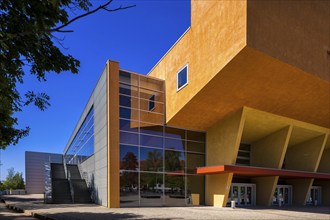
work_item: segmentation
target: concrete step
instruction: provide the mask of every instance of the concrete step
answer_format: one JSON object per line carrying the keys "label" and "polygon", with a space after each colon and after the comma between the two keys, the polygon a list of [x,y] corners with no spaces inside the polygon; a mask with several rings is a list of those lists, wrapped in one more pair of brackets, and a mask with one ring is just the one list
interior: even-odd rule
{"label": "concrete step", "polygon": [[77,165],[67,165],[67,169],[69,173],[70,171],[71,179],[82,179],[80,174],[79,169]]}
{"label": "concrete step", "polygon": [[65,179],[52,179],[52,197],[53,203],[61,203],[65,204],[68,203],[72,203],[72,199],[70,191],[69,181]]}
{"label": "concrete step", "polygon": [[85,181],[86,180],[81,179],[79,180],[72,180],[72,184],[74,189],[74,203],[90,203],[92,202],[89,190]]}
{"label": "concrete step", "polygon": [[64,166],[63,164],[51,163],[51,173],[52,179],[63,179],[67,178],[65,176]]}

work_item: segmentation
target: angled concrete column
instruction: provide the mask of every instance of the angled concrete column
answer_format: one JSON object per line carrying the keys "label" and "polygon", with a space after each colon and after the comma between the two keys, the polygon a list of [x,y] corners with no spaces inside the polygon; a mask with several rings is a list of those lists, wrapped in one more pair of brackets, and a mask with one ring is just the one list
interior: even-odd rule
{"label": "angled concrete column", "polygon": [[277,176],[273,176],[269,177],[259,177],[251,178],[251,182],[255,183],[256,185],[256,205],[260,205],[269,206],[271,205],[273,196],[276,188],[279,177]]}
{"label": "angled concrete column", "polygon": [[120,171],[119,162],[119,63],[111,61],[108,61],[107,66],[108,66],[107,83],[107,112],[108,120],[107,124],[108,130],[107,134],[108,138],[108,200],[108,208],[120,208],[120,182],[119,169]]}
{"label": "angled concrete column", "polygon": [[294,146],[290,146],[287,150],[286,157],[286,169],[293,170],[298,170],[305,171],[316,172],[321,159],[322,154],[326,143],[327,138],[326,134],[322,135],[302,143]]}
{"label": "angled concrete column", "polygon": [[[245,115],[243,110],[241,110],[219,122],[212,127],[207,131],[206,166],[218,165],[222,165],[235,164],[243,129],[245,119]],[[206,204],[209,205],[218,206],[222,207],[226,205],[231,182],[233,174],[224,174],[220,175],[212,175],[206,176]]]}
{"label": "angled concrete column", "polygon": [[306,203],[307,197],[311,187],[313,184],[314,179],[291,179],[293,180],[289,180],[285,181],[289,184],[292,185],[292,196],[293,194],[292,201],[293,205],[305,205]]}
{"label": "angled concrete column", "polygon": [[285,155],[289,141],[292,131],[292,126],[288,126],[267,136],[251,144],[251,166],[274,168],[281,169],[282,165]]}
{"label": "angled concrete column", "polygon": [[[290,146],[287,151],[286,158],[286,169],[293,170],[299,170],[303,171],[316,172],[318,168],[321,158],[327,139],[327,135],[325,134],[294,146]],[[287,180],[287,182],[293,186],[293,205],[305,205],[308,193],[313,183],[314,179],[297,179],[293,180]]]}
{"label": "angled concrete column", "polygon": [[[292,126],[288,126],[267,136],[251,144],[251,166],[264,167],[281,169],[285,155],[289,141],[292,131]],[[273,177],[258,177],[252,178],[252,182],[256,184],[256,201],[257,205],[271,205],[272,200],[276,187],[279,176],[275,176]]]}
{"label": "angled concrete column", "polygon": [[206,175],[206,204],[208,205],[212,205],[216,207],[225,207],[227,203],[227,200],[232,180],[233,174],[230,173],[226,174]]}

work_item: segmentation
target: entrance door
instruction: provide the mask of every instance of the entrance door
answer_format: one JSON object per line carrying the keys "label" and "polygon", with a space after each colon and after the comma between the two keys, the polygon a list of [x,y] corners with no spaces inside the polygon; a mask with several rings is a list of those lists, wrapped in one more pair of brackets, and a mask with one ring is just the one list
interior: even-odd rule
{"label": "entrance door", "polygon": [[292,203],[292,186],[290,185],[277,185],[273,198],[273,200],[272,204],[275,205],[279,205],[279,202],[281,202],[281,205],[291,205]]}
{"label": "entrance door", "polygon": [[255,184],[232,183],[228,197],[228,202],[226,203],[230,204],[231,201],[235,201],[236,205],[239,206],[248,206],[255,205]]}
{"label": "entrance door", "polygon": [[312,186],[308,195],[306,203],[308,205],[320,205],[321,203],[321,198],[322,188],[319,186]]}

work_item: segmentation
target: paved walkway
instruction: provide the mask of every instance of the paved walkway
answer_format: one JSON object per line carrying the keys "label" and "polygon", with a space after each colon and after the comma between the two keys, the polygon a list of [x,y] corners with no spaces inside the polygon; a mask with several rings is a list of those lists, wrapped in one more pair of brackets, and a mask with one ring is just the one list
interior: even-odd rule
{"label": "paved walkway", "polygon": [[36,220],[36,218],[30,217],[25,214],[21,213],[18,213],[14,211],[7,209],[4,203],[0,202],[0,219],[3,220]]}
{"label": "paved walkway", "polygon": [[330,220],[330,207],[300,207],[262,208],[238,208],[234,209],[228,208],[218,208],[206,206],[194,207],[168,207],[146,208],[130,208],[110,209],[92,204],[69,204],[64,205],[56,204],[43,204],[42,197],[39,195],[27,195],[25,196],[13,196],[5,197],[6,203],[20,208],[24,210],[28,213],[36,213],[48,217],[49,219],[64,220],[87,220],[128,219],[163,219],[176,219],[180,220],[185,219],[261,219],[324,219]]}

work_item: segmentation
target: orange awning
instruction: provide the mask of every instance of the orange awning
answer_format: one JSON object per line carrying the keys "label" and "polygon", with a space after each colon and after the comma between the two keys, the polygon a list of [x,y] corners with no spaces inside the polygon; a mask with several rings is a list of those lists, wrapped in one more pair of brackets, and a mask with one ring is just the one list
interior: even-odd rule
{"label": "orange awning", "polygon": [[212,166],[202,167],[196,168],[196,173],[199,174],[215,174],[232,173],[236,175],[247,176],[277,176],[289,178],[311,178],[323,180],[330,180],[330,174],[326,173],[308,172],[304,171],[290,170],[276,169],[268,168],[254,167],[248,166],[226,165],[220,165],[218,166]]}

